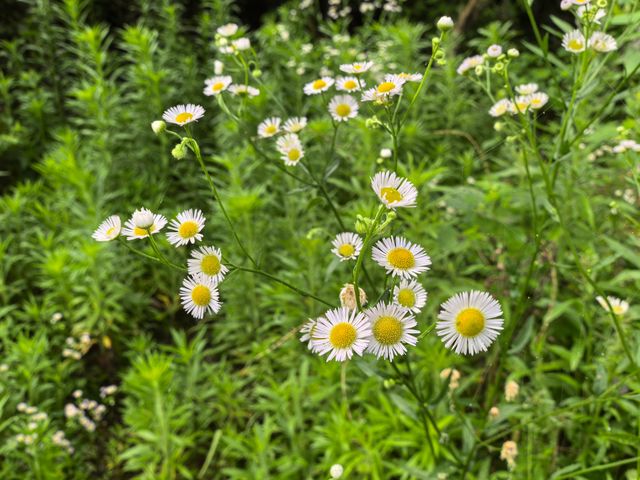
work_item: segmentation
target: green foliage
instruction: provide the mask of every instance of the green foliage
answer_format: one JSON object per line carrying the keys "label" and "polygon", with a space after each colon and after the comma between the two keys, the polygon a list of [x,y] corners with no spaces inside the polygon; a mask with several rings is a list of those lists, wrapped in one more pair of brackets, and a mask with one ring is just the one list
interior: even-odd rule
{"label": "green foliage", "polygon": [[[471,357],[455,356],[432,332],[392,365],[369,355],[341,365],[324,361],[297,340],[300,324],[325,312],[326,306],[296,288],[336,305],[341,287],[352,279],[352,265],[332,256],[330,242],[339,231],[354,231],[357,216],[374,217],[378,204],[368,181],[380,169],[393,169],[393,159],[381,158],[380,149],[394,147],[391,135],[366,123],[373,113],[363,102],[358,118],[339,127],[334,152],[329,149],[335,129],[320,98],[303,96],[302,87],[326,69],[335,76],[340,65],[366,56],[386,71],[422,72],[430,56],[436,18],[414,20],[427,3],[409,6],[415,17],[379,9],[362,15],[362,25],[290,3],[270,13],[250,36],[255,54],[248,54],[247,70],[235,56],[221,56],[216,46],[216,28],[232,20],[239,7],[229,0],[207,0],[194,6],[168,0],[131,2],[132,20],[118,27],[98,22],[95,2],[23,0],[15,37],[2,40],[0,84],[0,182],[0,479],[327,479],[331,464],[343,464],[344,478],[589,479],[638,478],[640,337],[637,292],[640,285],[638,152],[611,150],[623,140],[640,138],[638,1],[615,1],[602,25],[618,38],[619,50],[591,58],[580,75],[580,59],[561,49],[561,39],[574,20],[561,12],[534,28],[515,17],[528,18],[524,2],[508,2],[498,20],[490,18],[475,32],[454,32],[442,45],[446,61],[436,65],[400,133],[398,172],[419,188],[418,209],[403,209],[385,232],[404,235],[428,251],[434,264],[423,280],[430,298],[417,319],[420,332],[433,326],[442,302],[460,290],[485,289],[501,301],[506,329],[487,353]],[[182,161],[171,157],[175,136],[154,134],[149,126],[166,108],[179,103],[202,103],[207,113],[191,130],[199,145],[204,165],[244,246],[262,269],[280,280],[234,268],[221,286],[222,312],[196,322],[181,309],[179,292],[184,273],[134,255],[127,245],[150,257],[156,252],[145,242],[97,243],[90,235],[104,218],[115,213],[124,218],[141,205],[170,217],[190,207],[206,212],[205,243],[221,247],[225,261],[251,268],[201,172],[192,149]],[[501,118],[498,127],[487,114],[493,99],[510,98],[509,85],[497,76],[457,75],[462,57],[481,52],[494,43],[522,50],[507,66],[512,85],[536,81],[551,98],[534,127],[536,146],[527,137],[530,126]],[[272,143],[255,138],[258,123],[270,116],[307,116],[303,165],[284,168]],[[213,59],[222,60],[235,81],[260,87],[261,95],[247,102],[228,94],[222,103],[202,95],[203,79],[213,76]],[[384,272],[367,259],[363,285],[371,303],[390,294]],[[610,316],[594,299],[602,292],[631,301],[631,309],[622,317]],[[170,262],[183,266],[188,254],[157,235],[157,244]],[[519,451],[513,471],[499,457],[506,440],[516,440]],[[67,414],[80,400],[105,405],[105,416],[96,419],[87,402],[74,417]],[[521,386],[516,400],[507,401],[503,391],[508,380]],[[456,16],[437,1],[436,12]],[[106,385],[118,385],[117,393],[104,394]],[[63,430],[73,450],[59,440]]]}

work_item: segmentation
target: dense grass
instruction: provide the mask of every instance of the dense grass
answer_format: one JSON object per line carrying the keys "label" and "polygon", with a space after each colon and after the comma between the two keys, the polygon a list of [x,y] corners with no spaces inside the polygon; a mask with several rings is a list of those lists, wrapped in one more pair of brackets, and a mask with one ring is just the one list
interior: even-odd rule
{"label": "dense grass", "polygon": [[[0,478],[5,479],[305,479],[328,478],[331,464],[343,464],[344,478],[363,479],[637,479],[640,468],[640,358],[639,152],[617,147],[623,140],[640,140],[639,13],[637,0],[613,1],[599,27],[617,38],[617,51],[573,54],[561,47],[562,36],[576,21],[570,12],[515,29],[507,22],[489,22],[477,31],[449,31],[433,49],[437,18],[410,19],[402,12],[377,11],[334,19],[294,2],[270,13],[249,37],[255,54],[222,55],[216,45],[216,28],[235,19],[228,0],[204,1],[188,10],[175,1],[135,2],[138,21],[116,29],[94,22],[95,12],[77,0],[28,2],[16,38],[2,42],[0,152],[3,188],[0,212]],[[393,363],[367,354],[344,363],[327,362],[298,341],[301,324],[339,303],[339,290],[353,279],[354,262],[340,262],[331,252],[331,240],[341,231],[364,231],[381,204],[369,184],[376,171],[395,169],[418,188],[417,208],[400,209],[380,236],[400,235],[422,246],[431,255],[432,269],[418,278],[429,294],[426,306],[416,317],[420,332],[430,332]],[[207,218],[203,244],[221,247],[226,263],[236,265],[220,285],[221,312],[197,321],[182,309],[179,293],[190,248],[173,248],[162,234],[154,237],[166,261],[153,261],[127,249],[128,244],[150,257],[157,254],[148,241],[97,243],[90,236],[106,216],[117,214],[124,220],[142,205],[171,219],[184,209],[200,208]],[[339,65],[367,58],[377,66],[366,78],[369,86],[388,72],[427,72],[425,85],[406,84],[398,113],[407,122],[390,136],[386,109],[362,102],[358,117],[335,127],[321,97],[303,95],[303,86],[325,73],[340,76]],[[486,290],[501,303],[506,328],[486,353],[465,357],[448,350],[433,330],[442,303],[456,292]],[[183,102],[204,105],[205,117],[189,126],[219,198],[214,196],[188,139],[183,160],[171,156],[178,139],[167,132],[156,136],[149,126],[169,107]],[[284,166],[272,140],[257,138],[257,124],[270,117],[307,116],[310,124],[300,133],[306,155],[296,167]],[[549,95],[549,103],[532,113],[494,118],[487,113],[495,100],[513,97],[513,86],[534,81]],[[236,84],[246,78],[262,93],[245,101],[224,92],[221,101],[203,95],[204,80],[214,75],[214,59],[222,60]],[[485,52],[492,43],[520,50],[520,56],[502,60],[508,71],[455,72],[464,57]],[[389,299],[393,281],[365,252],[361,283],[371,302]],[[90,414],[96,430],[67,414],[85,398],[106,405],[105,414]],[[616,296],[632,304],[624,315],[611,314],[595,300],[598,295]],[[511,469],[500,455],[505,441],[515,441],[519,452]],[[504,10],[527,19],[528,7],[514,0]],[[516,398],[504,398],[508,382],[520,385]],[[116,393],[101,396],[101,387],[117,385]],[[392,158],[381,158],[380,149],[393,149]],[[64,430],[68,445],[53,435]]]}

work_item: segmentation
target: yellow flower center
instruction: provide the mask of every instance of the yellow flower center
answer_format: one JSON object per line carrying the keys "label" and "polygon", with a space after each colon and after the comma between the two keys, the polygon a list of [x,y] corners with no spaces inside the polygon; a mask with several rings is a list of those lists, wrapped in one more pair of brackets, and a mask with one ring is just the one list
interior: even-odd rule
{"label": "yellow flower center", "polygon": [[287,156],[290,161],[296,161],[300,159],[301,155],[300,151],[298,149],[294,148],[293,148],[288,151]]}
{"label": "yellow flower center", "polygon": [[114,232],[116,229],[116,227],[110,227],[106,232],[106,236],[111,236]]}
{"label": "yellow flower center", "polygon": [[312,87],[314,90],[318,90],[323,88],[327,85],[325,81],[321,79],[317,79],[319,80],[314,81],[312,85]]}
{"label": "yellow flower center", "polygon": [[344,88],[348,90],[352,90],[356,88],[357,87],[357,83],[355,81],[351,80],[348,80],[344,82],[343,87]]}
{"label": "yellow flower center", "polygon": [[265,133],[269,134],[273,134],[277,132],[277,127],[273,124],[271,124],[265,127]]}
{"label": "yellow flower center", "polygon": [[360,64],[354,64],[353,67],[354,70],[360,70],[362,69],[362,65]]}
{"label": "yellow flower center", "polygon": [[341,117],[345,117],[349,115],[351,112],[351,108],[349,105],[345,104],[340,104],[336,106],[336,114]]}
{"label": "yellow flower center", "polygon": [[393,249],[389,251],[387,255],[387,259],[392,266],[399,269],[403,270],[407,270],[415,265],[415,259],[413,253],[409,250],[405,248],[399,247]]}
{"label": "yellow flower center", "polygon": [[355,247],[351,244],[342,244],[338,249],[338,253],[343,257],[347,257],[352,256],[355,252]]}
{"label": "yellow flower center", "polygon": [[207,306],[211,299],[211,292],[207,286],[201,285],[197,285],[192,289],[191,297],[194,303],[198,306]]}
{"label": "yellow flower center", "polygon": [[389,316],[382,316],[376,320],[375,324],[373,327],[373,334],[375,339],[382,345],[390,345],[397,344],[402,337],[403,331],[403,325],[397,318]]}
{"label": "yellow flower center", "polygon": [[571,39],[568,43],[568,45],[569,49],[574,50],[579,50],[583,48],[583,43],[581,40],[577,39]]}
{"label": "yellow flower center", "polygon": [[385,199],[390,203],[401,201],[403,198],[402,194],[396,189],[392,187],[383,187],[381,190],[381,196]]}
{"label": "yellow flower center", "polygon": [[398,302],[402,307],[410,308],[414,306],[416,301],[416,297],[414,292],[410,289],[401,289],[398,294]]}
{"label": "yellow flower center", "polygon": [[188,112],[184,112],[179,114],[175,117],[175,121],[178,123],[185,123],[189,121],[193,118],[193,114]]}
{"label": "yellow flower center", "polygon": [[382,83],[378,85],[377,90],[380,93],[386,93],[392,90],[396,87],[395,83],[387,81]]}
{"label": "yellow flower center", "polygon": [[357,337],[357,333],[355,327],[349,323],[343,322],[339,323],[332,328],[329,336],[329,340],[333,347],[338,348],[347,348],[351,346],[355,341]]}
{"label": "yellow flower center", "polygon": [[133,233],[137,236],[143,236],[148,235],[149,232],[145,229],[139,227],[135,227]]}
{"label": "yellow flower center", "polygon": [[201,269],[204,274],[211,276],[217,275],[221,269],[221,265],[219,259],[214,255],[205,255],[201,260]]}
{"label": "yellow flower center", "polygon": [[463,337],[474,337],[480,333],[484,329],[485,323],[485,318],[483,313],[476,308],[471,307],[463,309],[459,312],[456,318],[456,329]]}
{"label": "yellow flower center", "polygon": [[189,220],[184,222],[179,226],[178,233],[182,238],[192,238],[197,234],[198,230],[198,225],[195,221]]}
{"label": "yellow flower center", "polygon": [[215,92],[222,90],[224,87],[224,83],[220,82],[219,82],[212,85],[212,90]]}
{"label": "yellow flower center", "polygon": [[623,315],[625,312],[624,307],[621,305],[614,305],[612,306],[614,314],[619,315]]}

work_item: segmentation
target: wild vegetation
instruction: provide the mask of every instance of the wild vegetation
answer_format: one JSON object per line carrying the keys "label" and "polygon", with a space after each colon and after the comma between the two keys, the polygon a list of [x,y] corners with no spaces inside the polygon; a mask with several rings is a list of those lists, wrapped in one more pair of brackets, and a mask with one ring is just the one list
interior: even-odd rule
{"label": "wild vegetation", "polygon": [[23,0],[3,21],[0,136],[0,479],[555,479],[638,479],[640,474],[640,251],[640,81],[640,12],[638,0],[564,0],[548,15],[538,15],[538,1],[513,1],[468,18],[475,4],[402,2],[291,1],[267,13],[255,29],[241,23],[242,11],[230,0],[131,2],[132,21],[112,26],[100,21],[99,4],[76,0]]}

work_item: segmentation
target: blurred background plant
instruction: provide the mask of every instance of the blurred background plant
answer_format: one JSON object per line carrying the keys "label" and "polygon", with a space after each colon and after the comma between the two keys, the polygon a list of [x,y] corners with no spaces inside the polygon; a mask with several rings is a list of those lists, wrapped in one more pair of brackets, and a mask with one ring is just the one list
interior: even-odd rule
{"label": "blurred background plant", "polygon": [[[561,230],[552,224],[545,232],[536,264],[538,282],[521,287],[530,256],[531,207],[519,148],[494,130],[483,93],[455,73],[461,59],[498,43],[519,48],[522,54],[509,73],[519,80],[543,83],[554,100],[539,127],[549,140],[555,133],[544,129],[563,110],[571,82],[571,65],[541,50],[522,1],[333,2],[159,1],[1,0],[0,162],[0,479],[165,479],[328,478],[331,464],[344,465],[344,478],[585,478],[638,479],[639,452],[638,372],[627,362],[609,318],[579,277]],[[231,255],[239,253],[192,159],[173,160],[168,138],[155,136],[148,125],[175,103],[203,103],[208,113],[195,129],[209,169],[249,249],[282,278],[334,301],[350,270],[330,255],[330,240],[340,228],[317,190],[304,188],[259,157],[242,131],[202,94],[202,82],[214,71],[216,27],[233,20],[249,27],[263,70],[259,80],[272,95],[256,98],[247,114],[256,125],[270,115],[310,117],[308,142],[318,155],[333,130],[328,116],[303,100],[302,87],[325,67],[332,71],[364,52],[386,70],[423,71],[439,15],[452,15],[457,27],[446,52],[447,64],[434,70],[430,90],[413,111],[403,133],[401,173],[420,188],[420,207],[402,214],[406,235],[421,242],[434,261],[426,280],[430,300],[418,319],[421,328],[433,322],[440,302],[463,288],[491,290],[509,314],[524,290],[528,307],[519,313],[512,341],[495,347],[500,363],[492,354],[463,359],[444,349],[436,337],[425,337],[411,353],[424,399],[436,415],[440,432],[430,430],[437,456],[428,451],[416,407],[389,370],[366,358],[349,364],[346,396],[340,386],[341,368],[314,356],[290,332],[324,307],[281,286],[236,271],[223,284],[224,313],[197,323],[182,311],[177,293],[182,277],[169,269],[134,261],[124,249],[95,243],[89,235],[107,214],[126,215],[143,204],[168,216],[190,207],[209,212],[205,235]],[[640,279],[638,227],[638,153],[612,151],[622,139],[639,139],[640,92],[637,76],[627,80],[605,106],[601,104],[640,60],[638,1],[620,0],[611,4],[611,28],[629,31],[620,51],[584,96],[572,122],[582,128],[599,112],[583,140],[565,153],[562,187],[582,261],[606,292],[632,301],[622,321],[637,364],[640,360],[637,295]],[[328,182],[345,224],[351,230],[357,214],[374,208],[367,179],[390,161],[379,154],[391,141],[360,119],[340,131],[337,169]],[[532,14],[552,53],[571,18],[556,2],[534,2]],[[450,444],[465,454],[465,469],[456,469],[445,451]],[[100,395],[109,384],[119,386],[113,395]],[[503,443],[517,441],[517,458]],[[543,181],[536,173],[534,188],[543,191]],[[102,404],[106,409],[98,421],[93,413]]]}

